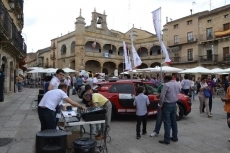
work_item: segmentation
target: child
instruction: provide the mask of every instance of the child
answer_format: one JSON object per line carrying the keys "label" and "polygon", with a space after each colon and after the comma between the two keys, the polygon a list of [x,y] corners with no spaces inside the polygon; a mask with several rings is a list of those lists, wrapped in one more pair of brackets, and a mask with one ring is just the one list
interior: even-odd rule
{"label": "child", "polygon": [[[221,101],[225,103],[224,108],[224,110],[227,114],[227,122],[229,129],[230,127],[230,86],[228,86],[226,94],[226,98],[221,98]],[[230,139],[227,140],[230,142]],[[227,83],[230,84],[230,82]]]}
{"label": "child", "polygon": [[141,121],[143,125],[142,134],[143,135],[144,135],[148,132],[146,131],[147,119],[147,107],[150,103],[148,97],[149,96],[144,95],[145,89],[144,91],[144,87],[140,86],[139,86],[137,90],[137,95],[134,100],[134,106],[136,106],[137,123],[136,128],[136,138],[139,139],[141,138],[140,131]]}

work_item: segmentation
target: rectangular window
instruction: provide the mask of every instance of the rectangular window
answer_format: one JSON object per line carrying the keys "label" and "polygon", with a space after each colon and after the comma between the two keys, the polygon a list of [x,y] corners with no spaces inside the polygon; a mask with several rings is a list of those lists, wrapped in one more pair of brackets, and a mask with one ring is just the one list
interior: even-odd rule
{"label": "rectangular window", "polygon": [[187,21],[187,25],[191,25],[192,24],[192,20],[188,20],[190,21]]}
{"label": "rectangular window", "polygon": [[206,31],[206,39],[208,40],[213,39],[213,29],[211,28],[207,28]]}
{"label": "rectangular window", "polygon": [[229,47],[224,47],[223,50],[223,61],[229,61],[230,60]]}
{"label": "rectangular window", "polygon": [[223,24],[223,30],[225,31],[229,29],[230,29],[230,23],[225,23],[227,24]]}
{"label": "rectangular window", "polygon": [[175,26],[174,24],[174,29],[176,29],[180,26],[177,24]]}
{"label": "rectangular window", "polygon": [[213,54],[213,50],[209,49],[210,50],[206,50],[207,58],[206,56],[206,61],[213,61],[213,56],[214,58]]}
{"label": "rectangular window", "polygon": [[179,40],[178,35],[175,35],[174,38],[174,44],[178,44],[179,42]]}
{"label": "rectangular window", "polygon": [[188,49],[187,56],[187,60],[189,61],[193,61],[193,49]]}
{"label": "rectangular window", "polygon": [[228,18],[229,16],[229,14],[227,14],[223,16],[225,17],[223,18]]}
{"label": "rectangular window", "polygon": [[210,19],[206,21],[208,22],[206,23],[211,23],[213,21]]}
{"label": "rectangular window", "polygon": [[173,61],[178,63],[179,61],[180,63],[180,57],[178,53],[175,53],[174,56],[174,60]]}
{"label": "rectangular window", "polygon": [[187,41],[189,42],[193,41],[193,33],[192,32],[188,32],[187,35]]}

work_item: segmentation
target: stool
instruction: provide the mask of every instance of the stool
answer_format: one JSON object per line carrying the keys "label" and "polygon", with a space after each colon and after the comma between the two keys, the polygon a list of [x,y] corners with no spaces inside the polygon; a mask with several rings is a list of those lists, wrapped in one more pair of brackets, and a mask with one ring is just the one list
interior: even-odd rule
{"label": "stool", "polygon": [[74,153],[95,153],[95,148],[97,144],[98,143],[94,140],[89,138],[78,138],[80,139],[76,139],[72,144],[73,150],[74,148]]}
{"label": "stool", "polygon": [[38,132],[36,135],[36,153],[66,153],[67,135],[65,131],[62,131],[54,129],[49,129],[51,130],[46,130]]}

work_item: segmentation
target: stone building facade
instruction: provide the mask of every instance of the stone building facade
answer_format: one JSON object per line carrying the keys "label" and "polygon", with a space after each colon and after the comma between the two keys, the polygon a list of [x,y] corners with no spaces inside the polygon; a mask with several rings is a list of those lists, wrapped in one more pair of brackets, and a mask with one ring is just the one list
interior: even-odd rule
{"label": "stone building facade", "polygon": [[[52,67],[58,68],[62,68],[69,67],[76,70],[76,71],[84,69],[93,73],[101,72],[112,76],[116,68],[120,72],[124,71],[123,42],[124,40],[127,44],[128,48],[132,47],[131,46],[130,37],[130,33],[133,32],[134,44],[136,49],[143,63],[140,68],[154,67],[160,65],[161,61],[160,49],[158,41],[155,35],[144,30],[138,29],[134,27],[125,33],[122,33],[118,31],[108,29],[106,20],[107,14],[106,16],[105,11],[102,15],[95,10],[92,13],[92,20],[90,25],[86,26],[85,20],[80,13],[80,17],[76,18],[75,27],[75,31],[69,33],[65,35],[51,40],[51,63]],[[95,47],[92,46],[96,43]]]}
{"label": "stone building facade", "polygon": [[48,68],[52,67],[50,51],[50,47],[48,47],[46,48],[38,50],[36,53],[28,53],[27,58],[27,67],[39,67]]}
{"label": "stone building facade", "polygon": [[200,65],[211,69],[216,67],[227,68],[229,67],[228,64],[230,60],[229,50],[230,44],[230,4],[210,11],[201,12],[194,14],[187,16],[173,21],[168,22],[164,25],[163,36],[163,40],[167,45],[171,60],[173,61],[172,66],[183,68],[192,68]]}
{"label": "stone building facade", "polygon": [[26,45],[23,38],[21,34],[21,32],[23,28],[24,21],[23,20],[23,0],[16,0],[12,1],[6,0],[1,0],[0,5],[1,18],[0,19],[0,40],[1,38],[0,45],[0,71],[3,71],[4,77],[5,77],[4,82],[4,92],[16,92],[17,90],[16,85],[15,87],[16,81],[15,77],[19,74],[18,73],[19,68],[26,70],[23,66],[26,64]]}

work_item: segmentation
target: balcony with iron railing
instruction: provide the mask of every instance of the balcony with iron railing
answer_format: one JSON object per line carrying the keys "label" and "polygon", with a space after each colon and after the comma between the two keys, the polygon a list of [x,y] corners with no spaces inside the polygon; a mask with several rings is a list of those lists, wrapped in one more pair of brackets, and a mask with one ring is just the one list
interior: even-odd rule
{"label": "balcony with iron railing", "polygon": [[0,38],[2,43],[5,43],[10,45],[8,46],[12,46],[14,50],[16,50],[20,52],[24,55],[26,55],[27,51],[27,47],[24,41],[20,31],[16,28],[16,26],[10,16],[7,9],[5,7],[1,1],[0,4],[0,10],[1,14],[0,23]]}
{"label": "balcony with iron railing", "polygon": [[195,36],[187,37],[179,38],[175,40],[173,40],[167,41],[167,46],[172,47],[172,46],[176,46],[185,44],[197,42],[198,41],[197,36],[198,35],[193,35]]}
{"label": "balcony with iron railing", "polygon": [[190,56],[192,57],[184,56],[171,56],[170,58],[172,62],[172,64],[178,64],[191,63],[199,61],[198,60],[198,56]]}
{"label": "balcony with iron railing", "polygon": [[210,55],[205,55],[199,56],[199,62],[202,63],[211,63],[218,62],[218,55],[216,54],[212,54]]}
{"label": "balcony with iron railing", "polygon": [[230,62],[230,54],[223,54],[219,55],[222,56],[223,60],[223,61],[227,62],[226,61]]}
{"label": "balcony with iron railing", "polygon": [[213,32],[205,34],[203,34],[199,35],[199,40],[202,41],[209,41],[215,39],[215,36]]}

